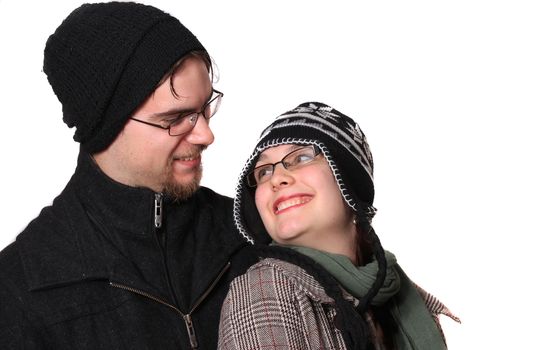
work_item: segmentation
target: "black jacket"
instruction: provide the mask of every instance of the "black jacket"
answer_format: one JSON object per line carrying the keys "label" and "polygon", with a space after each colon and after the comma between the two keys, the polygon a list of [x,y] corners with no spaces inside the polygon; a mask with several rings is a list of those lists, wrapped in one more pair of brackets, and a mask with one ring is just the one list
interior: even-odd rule
{"label": "black jacket", "polygon": [[102,173],[89,156],[81,152],[75,173],[62,193],[32,221],[13,243],[0,253],[0,349],[188,349],[195,345],[200,349],[216,349],[220,307],[231,279],[251,263],[245,258],[233,259],[246,242],[235,230],[232,221],[232,200],[203,187],[188,201],[178,203],[147,189],[129,187],[115,182]]}

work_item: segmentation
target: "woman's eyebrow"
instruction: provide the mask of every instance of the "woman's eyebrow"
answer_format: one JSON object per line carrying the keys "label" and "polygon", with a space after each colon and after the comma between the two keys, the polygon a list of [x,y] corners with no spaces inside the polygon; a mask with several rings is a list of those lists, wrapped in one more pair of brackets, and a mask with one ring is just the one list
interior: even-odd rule
{"label": "woman's eyebrow", "polygon": [[257,160],[254,164],[254,168],[258,166],[264,165],[266,162],[266,160],[267,156],[263,153],[261,153]]}
{"label": "woman's eyebrow", "polygon": [[[286,155],[292,152],[297,149],[299,149],[305,147],[305,145],[293,145],[287,149],[287,151]],[[261,161],[262,161],[267,158],[266,154],[264,152],[260,154],[256,163],[257,164]]]}
{"label": "woman's eyebrow", "polygon": [[303,145],[298,145],[294,144],[293,146],[288,149],[288,153],[289,153],[297,149],[303,148],[307,146]]}

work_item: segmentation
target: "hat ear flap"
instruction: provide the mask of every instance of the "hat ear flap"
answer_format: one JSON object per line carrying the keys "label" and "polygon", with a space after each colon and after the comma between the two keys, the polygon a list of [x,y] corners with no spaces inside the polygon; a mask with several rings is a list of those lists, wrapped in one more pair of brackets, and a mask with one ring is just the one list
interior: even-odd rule
{"label": "hat ear flap", "polygon": [[370,206],[373,202],[374,198],[374,187],[371,180],[361,166],[356,162],[349,162],[342,166],[341,177],[347,191],[348,196],[352,198],[353,206],[357,205],[359,202],[363,202]]}
{"label": "hat ear flap", "polygon": [[266,230],[255,204],[255,189],[249,189],[245,191],[243,198],[242,207],[244,225],[247,232],[251,235],[254,240],[255,244],[260,244],[265,245],[269,244],[272,240],[270,236]]}

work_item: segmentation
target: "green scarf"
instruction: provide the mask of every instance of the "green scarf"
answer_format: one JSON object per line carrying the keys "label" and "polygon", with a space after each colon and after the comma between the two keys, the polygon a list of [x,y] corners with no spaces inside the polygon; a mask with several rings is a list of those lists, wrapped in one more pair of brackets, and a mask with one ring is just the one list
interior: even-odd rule
{"label": "green scarf", "polygon": [[[398,350],[410,349],[415,350],[428,350],[447,349],[440,331],[416,288],[397,263],[396,257],[386,250],[387,272],[384,284],[372,301],[372,305],[382,305],[390,301],[390,311],[400,330],[394,334]],[[325,268],[350,294],[359,299],[365,295],[375,281],[379,265],[374,261],[364,266],[356,267],[349,258],[343,255],[329,253],[310,248],[294,246],[285,246],[311,258]]]}

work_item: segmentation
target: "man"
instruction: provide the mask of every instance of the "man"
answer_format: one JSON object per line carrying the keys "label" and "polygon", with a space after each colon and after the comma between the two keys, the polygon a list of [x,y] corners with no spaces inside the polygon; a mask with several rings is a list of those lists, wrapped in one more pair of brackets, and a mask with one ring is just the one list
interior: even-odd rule
{"label": "man", "polygon": [[208,53],[194,35],[175,18],[153,7],[140,4],[115,2],[103,4],[85,4],[71,13],[48,39],[45,50],[44,71],[63,108],[63,118],[68,126],[77,128],[73,138],[81,144],[75,173],[61,194],[33,220],[14,242],[0,253],[0,348],[49,349],[215,349],[220,308],[231,278],[247,263],[234,260],[235,253],[245,244],[232,225],[231,200],[200,186],[202,152],[214,139],[208,120],[217,112],[223,94],[212,88],[211,63]]}

